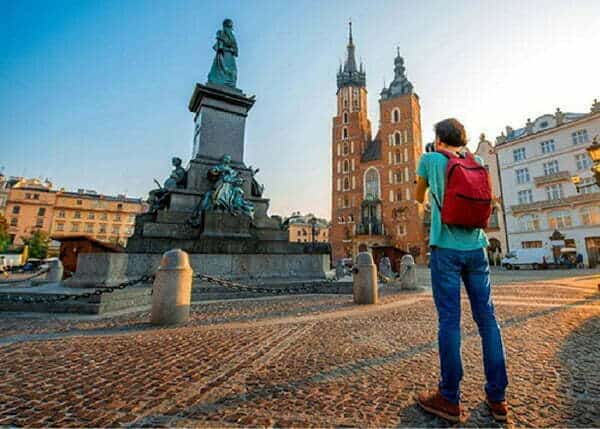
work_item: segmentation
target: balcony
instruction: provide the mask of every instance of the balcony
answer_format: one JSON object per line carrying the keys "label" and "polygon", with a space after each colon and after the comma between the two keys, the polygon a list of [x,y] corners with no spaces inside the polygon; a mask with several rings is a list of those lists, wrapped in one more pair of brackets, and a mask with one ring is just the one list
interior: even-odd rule
{"label": "balcony", "polygon": [[383,226],[381,222],[363,222],[357,225],[357,235],[383,235]]}
{"label": "balcony", "polygon": [[534,178],[534,184],[539,187],[548,184],[557,182],[568,181],[570,182],[571,178],[571,174],[567,171],[559,171],[559,172],[547,175],[539,176]]}
{"label": "balcony", "polygon": [[600,203],[600,192],[581,194],[561,199],[538,201],[533,203],[514,205],[510,207],[513,215],[523,213],[554,208],[586,203],[592,202],[596,202]]}

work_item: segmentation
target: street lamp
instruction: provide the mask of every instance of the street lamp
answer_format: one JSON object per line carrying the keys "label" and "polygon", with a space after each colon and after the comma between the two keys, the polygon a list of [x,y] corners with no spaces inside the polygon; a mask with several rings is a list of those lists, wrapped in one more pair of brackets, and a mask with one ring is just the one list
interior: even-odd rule
{"label": "street lamp", "polygon": [[315,217],[312,217],[309,222],[311,226],[312,245],[314,249],[315,244],[316,230],[316,225],[317,221]]}
{"label": "street lamp", "polygon": [[596,135],[593,140],[591,145],[585,149],[593,163],[591,170],[594,175],[595,183],[591,183],[584,185],[580,185],[582,179],[577,175],[572,176],[571,180],[577,189],[578,193],[582,189],[594,186],[600,187],[600,141],[599,139],[600,135]]}

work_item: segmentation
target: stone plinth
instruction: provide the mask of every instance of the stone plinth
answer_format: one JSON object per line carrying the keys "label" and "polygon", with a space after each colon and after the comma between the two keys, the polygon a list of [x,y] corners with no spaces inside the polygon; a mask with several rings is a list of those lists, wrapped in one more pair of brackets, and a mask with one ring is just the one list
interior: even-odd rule
{"label": "stone plinth", "polygon": [[187,254],[179,249],[175,249],[165,253],[162,258],[160,266],[157,271],[153,286],[151,319],[151,323],[157,325],[169,325],[183,323],[188,320],[190,311],[192,277],[193,273],[189,263],[189,259]]}
{"label": "stone plinth", "polygon": [[196,114],[195,119],[197,134],[195,138],[192,157],[205,157],[217,160],[226,154],[230,155],[233,161],[243,163],[245,122],[247,114],[255,102],[254,97],[246,97],[241,91],[219,86],[197,84],[188,106],[189,110]]}

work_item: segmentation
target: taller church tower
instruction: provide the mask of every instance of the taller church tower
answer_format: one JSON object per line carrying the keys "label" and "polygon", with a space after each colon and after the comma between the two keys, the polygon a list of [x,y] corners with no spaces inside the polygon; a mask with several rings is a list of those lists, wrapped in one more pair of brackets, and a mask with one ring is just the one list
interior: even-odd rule
{"label": "taller church tower", "polygon": [[355,229],[355,225],[360,213],[360,201],[362,193],[362,183],[359,170],[361,157],[371,137],[371,124],[367,116],[367,101],[366,74],[362,63],[357,67],[352,31],[352,25],[350,21],[346,60],[340,67],[337,76],[337,115],[333,118],[332,133],[332,224],[330,239],[332,246],[333,260],[353,256],[351,237]]}

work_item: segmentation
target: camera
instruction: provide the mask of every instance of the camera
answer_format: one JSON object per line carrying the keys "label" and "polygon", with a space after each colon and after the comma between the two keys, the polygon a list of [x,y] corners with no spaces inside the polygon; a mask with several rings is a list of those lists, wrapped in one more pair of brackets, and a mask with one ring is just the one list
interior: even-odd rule
{"label": "camera", "polygon": [[432,142],[425,144],[425,152],[435,152],[435,144]]}

